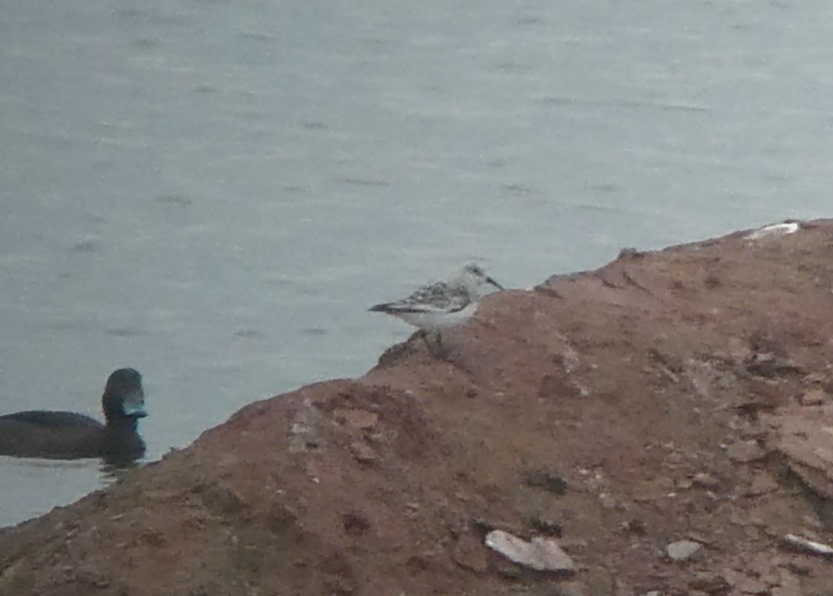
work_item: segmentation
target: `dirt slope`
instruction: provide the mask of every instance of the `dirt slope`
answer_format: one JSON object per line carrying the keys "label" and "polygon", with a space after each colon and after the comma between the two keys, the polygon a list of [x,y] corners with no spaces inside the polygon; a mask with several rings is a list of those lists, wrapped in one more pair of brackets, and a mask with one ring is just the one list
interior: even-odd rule
{"label": "dirt slope", "polygon": [[[804,222],[796,233],[749,239],[747,233],[647,254],[629,251],[598,271],[552,278],[532,291],[506,291],[485,300],[476,320],[447,336],[448,361],[433,357],[419,337],[388,351],[365,377],[317,384],[246,407],[224,424],[204,433],[195,443],[70,506],[0,533],[0,594],[140,596],[517,594],[536,595],[726,594],[833,595],[833,560],[785,544],[787,533],[833,544],[833,221]],[[484,546],[484,536],[496,528],[523,538],[554,536],[578,568],[574,575],[536,571],[514,564]],[[673,560],[665,549],[683,539],[697,551]]]}

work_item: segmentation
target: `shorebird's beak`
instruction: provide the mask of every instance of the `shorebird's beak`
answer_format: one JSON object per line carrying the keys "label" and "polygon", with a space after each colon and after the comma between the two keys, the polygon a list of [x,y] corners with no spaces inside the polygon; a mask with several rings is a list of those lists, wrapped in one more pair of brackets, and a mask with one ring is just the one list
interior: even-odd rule
{"label": "shorebird's beak", "polygon": [[485,281],[500,290],[506,289],[492,278],[490,277],[486,277]]}

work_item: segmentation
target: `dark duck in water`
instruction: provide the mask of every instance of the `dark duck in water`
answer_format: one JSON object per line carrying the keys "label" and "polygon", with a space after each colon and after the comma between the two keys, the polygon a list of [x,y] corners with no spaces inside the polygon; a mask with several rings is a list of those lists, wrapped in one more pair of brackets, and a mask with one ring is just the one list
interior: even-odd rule
{"label": "dark duck in water", "polygon": [[113,372],[108,379],[102,398],[102,407],[105,419],[104,424],[88,416],[71,412],[35,410],[21,412],[0,416],[0,455],[57,459],[102,458],[108,463],[125,466],[144,456],[145,444],[137,430],[139,418],[146,416],[142,378],[139,372],[131,368],[123,368]]}

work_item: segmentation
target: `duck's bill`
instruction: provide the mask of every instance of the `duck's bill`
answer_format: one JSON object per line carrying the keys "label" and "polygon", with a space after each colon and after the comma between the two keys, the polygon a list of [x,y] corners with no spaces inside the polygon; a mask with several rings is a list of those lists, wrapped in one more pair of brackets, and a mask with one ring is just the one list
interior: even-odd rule
{"label": "duck's bill", "polygon": [[147,412],[145,408],[144,395],[140,390],[128,393],[123,403],[124,414],[129,417],[134,417],[138,418],[147,416]]}

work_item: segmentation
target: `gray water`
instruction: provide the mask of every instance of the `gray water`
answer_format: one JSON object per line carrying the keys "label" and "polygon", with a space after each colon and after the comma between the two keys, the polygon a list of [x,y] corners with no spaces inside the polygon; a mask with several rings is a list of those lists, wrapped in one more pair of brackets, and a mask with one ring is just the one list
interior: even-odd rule
{"label": "gray water", "polygon": [[[461,1],[282,2],[203,0],[125,0],[117,2],[0,1],[0,413],[35,408],[67,409],[97,416],[105,377],[116,367],[132,366],[144,373],[150,414],[141,424],[150,462],[190,442],[246,404],[314,381],[364,373],[386,347],[409,336],[407,326],[365,310],[477,257],[504,286],[527,287],[552,274],[601,266],[625,247],[652,248],[710,237],[783,219],[829,216],[833,153],[833,5],[824,1],[633,2]],[[12,524],[72,501],[106,482],[97,461],[54,462],[0,458],[0,524]]]}

